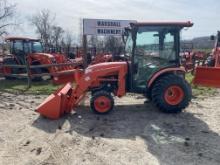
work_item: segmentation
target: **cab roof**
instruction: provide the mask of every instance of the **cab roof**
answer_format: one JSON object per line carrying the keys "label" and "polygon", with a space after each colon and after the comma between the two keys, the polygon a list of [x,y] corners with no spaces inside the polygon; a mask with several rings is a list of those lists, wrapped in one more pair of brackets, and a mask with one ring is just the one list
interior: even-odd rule
{"label": "cab roof", "polygon": [[131,26],[171,26],[183,28],[186,27],[192,27],[193,25],[193,23],[189,21],[185,22],[140,22],[130,23]]}
{"label": "cab roof", "polygon": [[8,41],[18,40],[25,41],[40,41],[40,39],[36,39],[23,37],[6,37],[5,40]]}

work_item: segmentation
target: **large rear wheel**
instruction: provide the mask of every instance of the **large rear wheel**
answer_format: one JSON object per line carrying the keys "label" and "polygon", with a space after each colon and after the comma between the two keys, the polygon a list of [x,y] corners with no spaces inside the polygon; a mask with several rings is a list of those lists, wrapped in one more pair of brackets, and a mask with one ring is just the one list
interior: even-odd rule
{"label": "large rear wheel", "polygon": [[182,78],[177,75],[171,74],[170,75],[164,76],[160,79],[157,81],[152,90],[152,99],[156,106],[161,110],[168,113],[175,113],[180,112],[188,106],[190,101],[191,101],[192,95],[192,93],[190,85]]}
{"label": "large rear wheel", "polygon": [[90,106],[92,111],[98,114],[106,114],[112,111],[114,106],[114,100],[110,93],[109,93],[105,91],[98,91],[94,93],[92,97],[90,102]]}

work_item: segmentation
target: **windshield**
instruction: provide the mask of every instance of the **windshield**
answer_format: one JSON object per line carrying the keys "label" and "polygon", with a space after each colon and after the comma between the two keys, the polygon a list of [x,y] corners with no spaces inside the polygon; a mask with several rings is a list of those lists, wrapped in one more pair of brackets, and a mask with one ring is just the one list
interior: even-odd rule
{"label": "windshield", "polygon": [[146,27],[138,27],[135,38],[136,38],[135,43],[135,45],[133,63],[135,70],[135,72],[133,78],[133,84],[135,88],[141,89],[145,89],[146,87],[146,83],[155,73],[164,68],[171,67],[176,67],[176,65],[178,65],[177,61],[178,57],[177,54],[178,48],[176,44],[177,43],[179,38],[178,39],[179,31],[172,27],[162,27],[148,26]]}
{"label": "windshield", "polygon": [[43,48],[41,42],[32,42],[32,52],[35,53],[42,53],[43,52]]}
{"label": "windshield", "polygon": [[11,48],[12,46],[13,52],[11,53],[16,54],[23,53],[23,42],[19,40],[15,40],[14,42],[10,42],[11,44]]}
{"label": "windshield", "polygon": [[148,57],[147,56],[151,57],[156,58],[167,61],[171,61],[176,59],[175,39],[175,34],[177,34],[173,32],[176,31],[171,29],[172,28],[160,27],[156,28],[146,27],[140,27],[137,33],[136,46],[136,52],[134,52],[140,56]]}

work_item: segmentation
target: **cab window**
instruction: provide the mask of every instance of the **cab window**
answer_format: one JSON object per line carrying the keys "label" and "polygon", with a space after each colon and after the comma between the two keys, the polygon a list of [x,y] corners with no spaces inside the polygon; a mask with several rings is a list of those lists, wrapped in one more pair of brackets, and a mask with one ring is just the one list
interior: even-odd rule
{"label": "cab window", "polygon": [[21,41],[14,41],[13,46],[13,50],[15,54],[23,52],[23,42]]}

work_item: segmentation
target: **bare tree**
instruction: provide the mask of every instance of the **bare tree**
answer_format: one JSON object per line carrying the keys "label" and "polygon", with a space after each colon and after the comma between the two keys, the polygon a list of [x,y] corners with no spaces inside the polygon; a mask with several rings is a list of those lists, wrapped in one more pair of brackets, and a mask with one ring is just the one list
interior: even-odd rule
{"label": "bare tree", "polygon": [[101,53],[106,52],[105,49],[105,37],[101,36],[89,36],[88,39],[88,46],[92,48],[95,48],[96,52],[97,53]]}
{"label": "bare tree", "polygon": [[66,53],[68,56],[73,56],[71,51],[71,47],[73,43],[73,36],[70,31],[66,31],[64,41],[65,45]]}
{"label": "bare tree", "polygon": [[56,49],[57,51],[61,46],[62,37],[64,32],[64,30],[59,26],[54,26],[56,25],[52,26],[52,30],[51,39],[52,43],[51,43]]}
{"label": "bare tree", "polygon": [[88,45],[91,47],[97,47],[98,41],[98,37],[93,35],[89,37],[88,40]]}
{"label": "bare tree", "polygon": [[108,36],[105,41],[105,50],[113,54],[114,55],[118,55],[122,53],[123,49],[123,42],[121,38],[121,37]]}
{"label": "bare tree", "polygon": [[61,51],[61,47],[63,44],[64,43],[63,38],[64,31],[63,28],[55,24],[55,15],[54,15],[48,10],[43,10],[38,13],[34,15],[31,19],[31,23],[36,27],[36,33],[39,34],[40,37],[43,43],[46,50],[50,49],[48,48],[53,48],[53,50],[57,51]]}
{"label": "bare tree", "polygon": [[0,36],[4,35],[2,34],[7,34],[7,29],[5,29],[9,26],[14,25],[14,22],[13,24],[12,19],[15,13],[16,5],[14,4],[10,4],[8,0],[0,0]]}
{"label": "bare tree", "polygon": [[51,35],[52,37],[52,28],[54,25],[55,16],[53,16],[49,10],[43,10],[33,16],[31,19],[31,23],[36,27],[36,33],[39,34],[40,37],[45,47],[45,49],[47,49],[51,46],[52,42]]}

